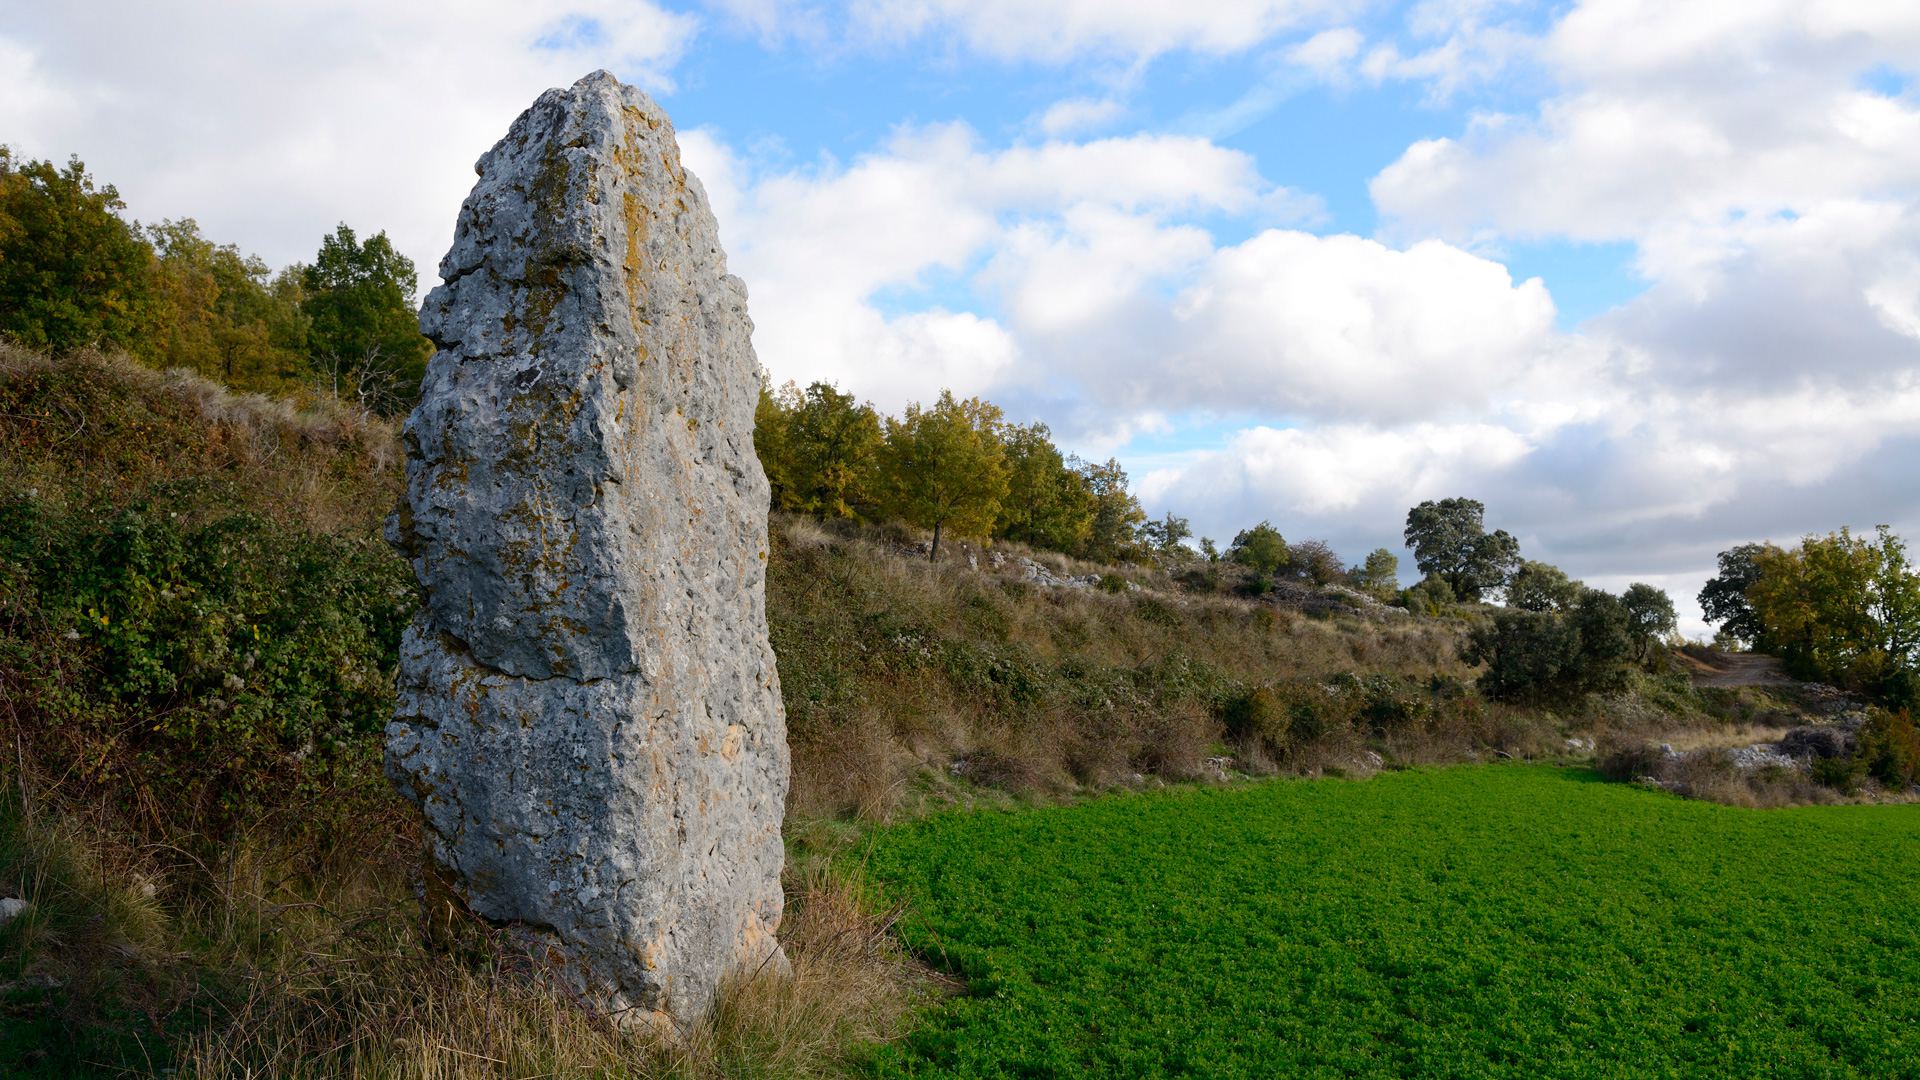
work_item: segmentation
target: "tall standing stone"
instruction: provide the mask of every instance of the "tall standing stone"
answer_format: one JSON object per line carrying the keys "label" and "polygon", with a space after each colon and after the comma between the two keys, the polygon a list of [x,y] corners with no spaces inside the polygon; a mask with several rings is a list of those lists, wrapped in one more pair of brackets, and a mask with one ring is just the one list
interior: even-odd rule
{"label": "tall standing stone", "polygon": [[412,561],[426,604],[404,637],[397,716],[388,729],[387,773],[422,808],[441,875],[473,913],[533,933],[576,989],[632,1025],[682,1026],[699,1018],[727,973],[786,965],[773,935],[781,917],[782,815],[789,770],[783,712],[763,608],[769,490],[752,441],[759,376],[742,282],[729,275],[703,187],[682,167],[672,124],[647,96],[598,71],[568,89],[545,92],[484,157],[420,324],[438,346],[407,429],[407,500],[390,529]]}

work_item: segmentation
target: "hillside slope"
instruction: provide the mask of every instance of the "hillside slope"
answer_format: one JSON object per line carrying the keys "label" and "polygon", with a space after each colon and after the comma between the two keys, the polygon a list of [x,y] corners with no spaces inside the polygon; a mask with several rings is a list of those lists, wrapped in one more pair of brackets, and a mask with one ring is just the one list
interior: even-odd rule
{"label": "hillside slope", "polygon": [[0,930],[0,1073],[51,1077],[179,1066],[182,1075],[286,1075],[285,1055],[307,1058],[306,1075],[472,1075],[474,1053],[505,1063],[483,1075],[834,1075],[870,1041],[897,1030],[918,982],[865,889],[814,856],[855,821],[916,815],[926,808],[1287,771],[1362,773],[1393,764],[1564,754],[1567,734],[1738,718],[1746,690],[1709,702],[1680,678],[1646,681],[1640,694],[1559,716],[1485,703],[1471,688],[1460,619],[1352,614],[1338,598],[1193,595],[1153,568],[1083,566],[1015,547],[953,552],[933,566],[904,532],[775,517],[767,603],[794,753],[787,945],[797,976],[790,984],[734,987],[694,1054],[662,1059],[553,996],[494,929],[473,921],[423,940],[418,923],[417,824],[379,770],[398,637],[417,602],[408,569],[379,535],[399,489],[401,458],[392,425],[323,397],[292,405],[87,352],[56,361],[0,346],[0,747],[0,895],[29,899],[31,912]]}

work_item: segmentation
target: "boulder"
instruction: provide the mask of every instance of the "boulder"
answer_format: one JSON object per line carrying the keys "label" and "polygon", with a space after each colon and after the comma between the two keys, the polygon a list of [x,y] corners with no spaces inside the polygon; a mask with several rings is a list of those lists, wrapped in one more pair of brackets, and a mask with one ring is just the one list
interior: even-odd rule
{"label": "boulder", "polygon": [[1803,759],[1852,757],[1857,744],[1857,729],[1836,724],[1798,727],[1784,733],[1777,744],[1782,753]]}
{"label": "boulder", "polygon": [[682,166],[672,123],[649,97],[600,72],[541,96],[483,158],[420,326],[438,346],[406,427],[407,493],[389,536],[411,560],[425,603],[403,638],[397,713],[387,732],[388,776],[424,812],[435,875],[471,913],[516,930],[575,992],[624,1023],[675,1033],[700,1019],[726,975],[785,966],[774,935],[782,914],[780,829],[789,771],[784,718],[764,610],[769,488],[752,443],[759,376],[742,282],[728,274],[705,191]]}

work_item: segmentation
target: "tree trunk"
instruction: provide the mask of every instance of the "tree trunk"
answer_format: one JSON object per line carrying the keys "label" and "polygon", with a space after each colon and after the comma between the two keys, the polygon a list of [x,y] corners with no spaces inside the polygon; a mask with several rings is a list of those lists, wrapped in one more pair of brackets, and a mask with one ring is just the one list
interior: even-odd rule
{"label": "tree trunk", "polygon": [[936,521],[933,532],[933,539],[930,554],[930,562],[937,562],[938,551],[942,532],[942,522]]}

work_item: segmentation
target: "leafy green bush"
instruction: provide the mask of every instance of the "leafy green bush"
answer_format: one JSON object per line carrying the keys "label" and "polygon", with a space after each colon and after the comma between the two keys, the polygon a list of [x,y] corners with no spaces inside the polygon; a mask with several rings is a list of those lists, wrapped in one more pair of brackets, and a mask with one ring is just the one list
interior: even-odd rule
{"label": "leafy green bush", "polygon": [[1857,791],[1865,774],[1863,758],[1856,757],[1816,757],[1809,763],[1809,774],[1815,782],[1844,793],[1852,793]]}
{"label": "leafy green bush", "polygon": [[1270,685],[1239,689],[1224,700],[1220,710],[1220,717],[1228,737],[1243,743],[1257,743],[1270,752],[1286,746],[1294,714],[1278,690]]}
{"label": "leafy green bush", "polygon": [[1908,710],[1893,711],[1876,709],[1870,711],[1867,720],[1860,729],[1858,755],[1861,769],[1883,783],[1900,789],[1920,782],[1920,731]]}
{"label": "leafy green bush", "polygon": [[1487,665],[1478,683],[1481,691],[1494,700],[1534,703],[1572,702],[1588,694],[1618,692],[1626,687],[1633,646],[1627,610],[1619,598],[1589,588],[1566,613],[1506,609],[1473,628],[1464,657],[1469,662]]}
{"label": "leafy green bush", "polygon": [[247,510],[236,495],[214,483],[162,485],[147,500],[127,507],[53,505],[30,491],[0,495],[0,660],[9,697],[37,720],[27,732],[58,745],[86,783],[113,785],[142,802],[197,813],[234,814],[320,776],[383,727],[389,715],[399,636],[416,603],[406,564],[376,539],[335,537],[300,530]]}

